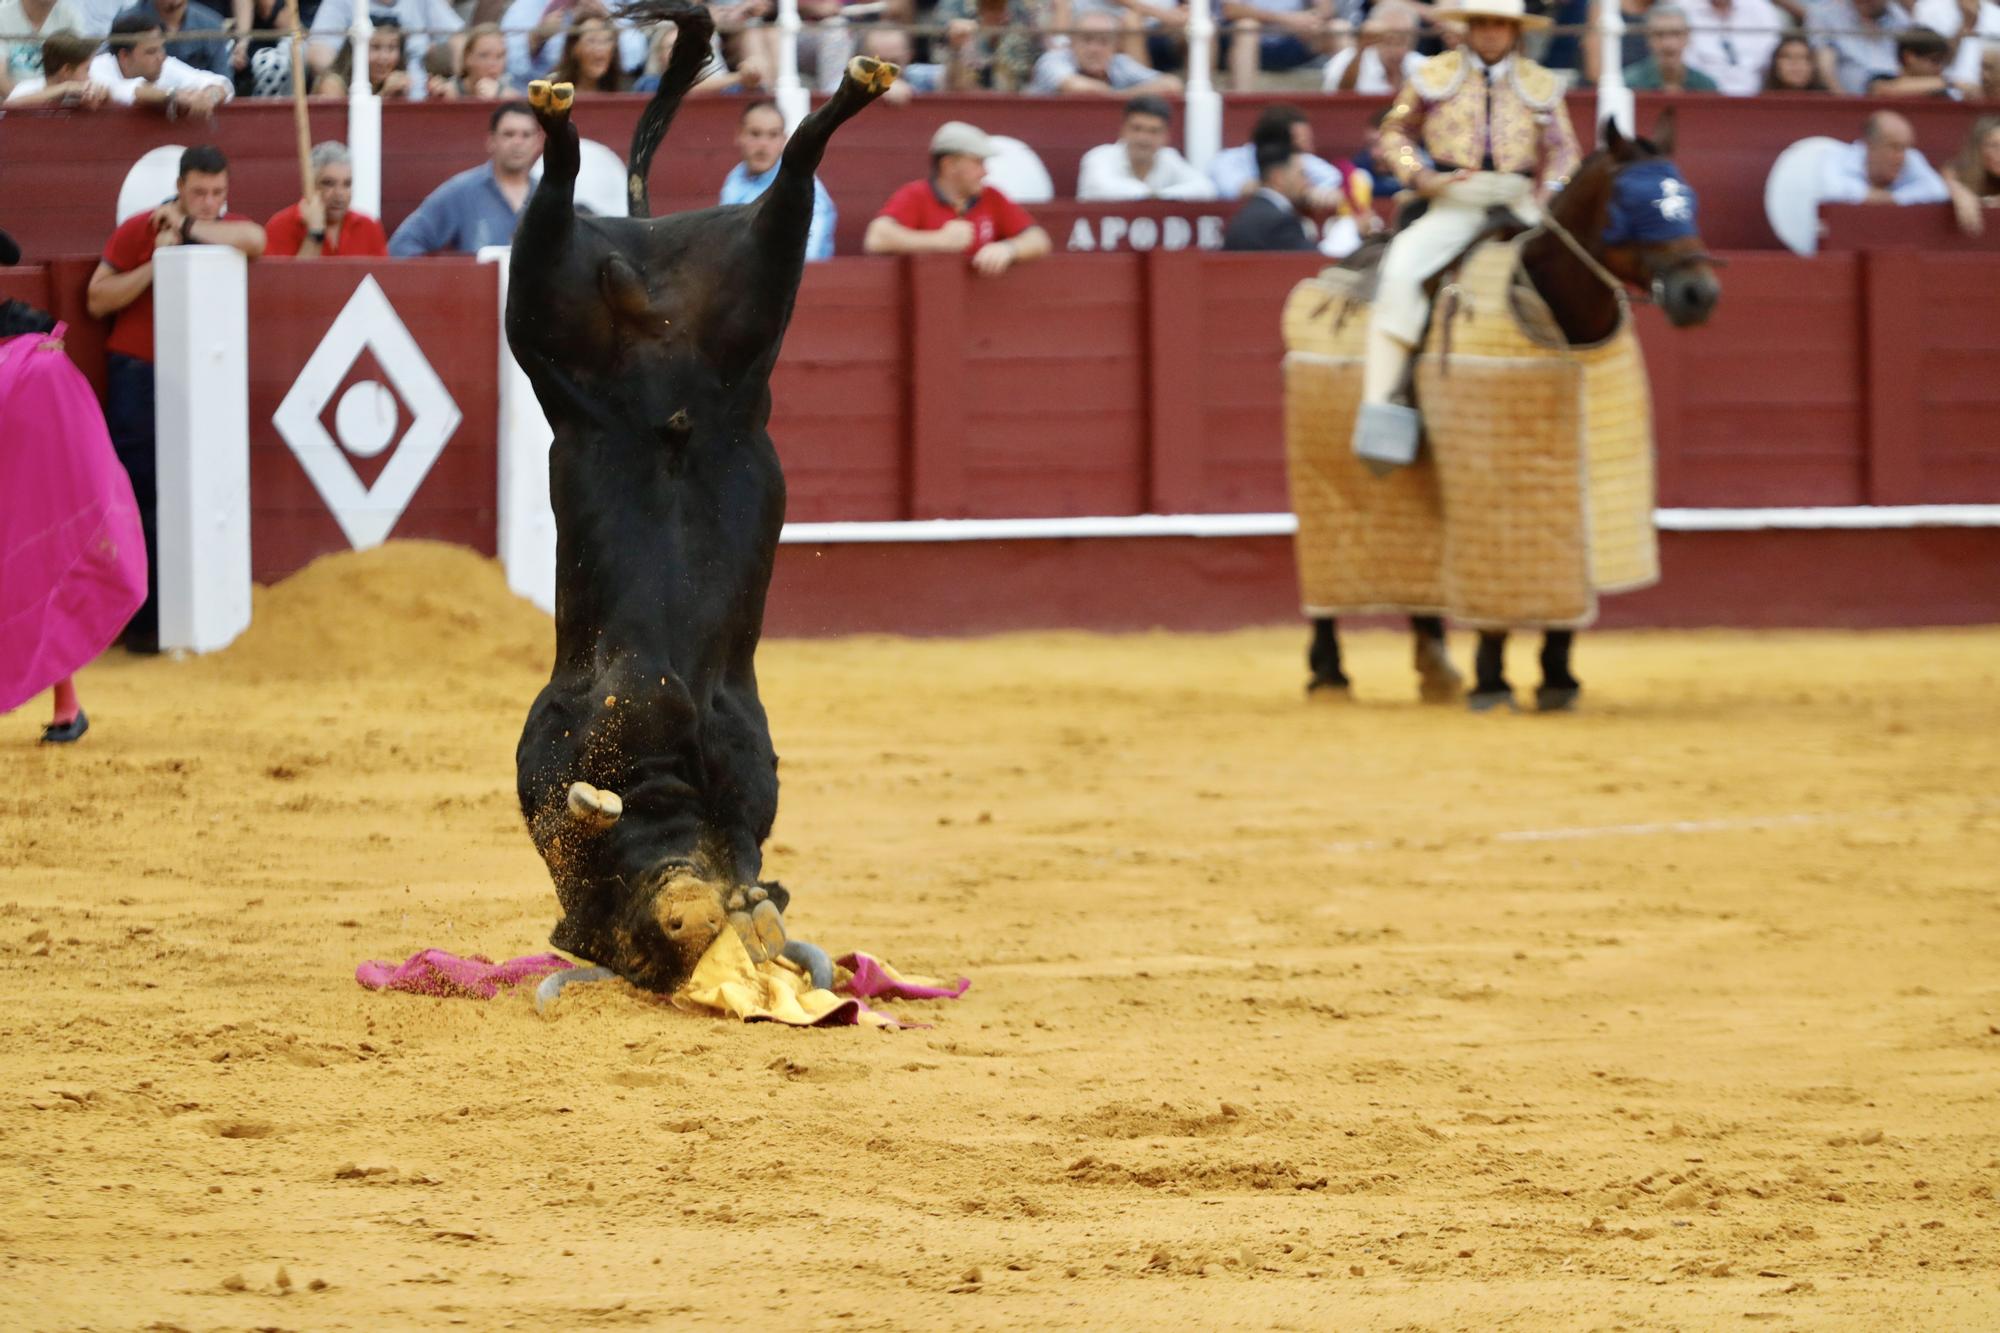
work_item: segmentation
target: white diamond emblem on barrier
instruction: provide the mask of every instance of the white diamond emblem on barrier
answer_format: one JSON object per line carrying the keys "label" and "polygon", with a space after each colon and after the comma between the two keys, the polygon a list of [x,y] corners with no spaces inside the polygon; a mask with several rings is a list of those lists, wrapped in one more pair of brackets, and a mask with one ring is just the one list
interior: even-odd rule
{"label": "white diamond emblem on barrier", "polygon": [[[354,548],[367,549],[387,539],[463,417],[453,399],[373,277],[367,275],[341,310],[275,413],[273,423],[306,472]],[[365,457],[391,446],[394,450],[372,487],[364,485],[344,450],[328,433],[319,418],[363,350],[370,350],[412,418],[409,428],[393,447],[376,437],[351,441],[350,451]],[[357,414],[345,410],[337,415],[336,426],[344,431]]]}

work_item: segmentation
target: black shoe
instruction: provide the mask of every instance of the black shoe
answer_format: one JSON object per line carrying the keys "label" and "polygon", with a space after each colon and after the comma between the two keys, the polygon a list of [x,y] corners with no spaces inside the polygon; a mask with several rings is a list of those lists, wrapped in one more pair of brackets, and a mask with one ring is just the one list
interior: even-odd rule
{"label": "black shoe", "polygon": [[87,732],[89,725],[87,714],[80,708],[75,717],[66,722],[48,724],[41,737],[41,744],[66,744],[76,742]]}

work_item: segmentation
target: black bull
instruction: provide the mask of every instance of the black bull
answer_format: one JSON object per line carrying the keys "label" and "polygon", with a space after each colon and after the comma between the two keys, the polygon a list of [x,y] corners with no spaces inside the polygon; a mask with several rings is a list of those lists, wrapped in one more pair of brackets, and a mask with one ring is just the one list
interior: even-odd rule
{"label": "black bull", "polygon": [[572,196],[580,159],[568,85],[536,84],[529,99],[547,136],[544,175],[519,225],[512,252],[505,331],[553,428],[549,483],[557,530],[556,653],[551,679],[531,708],[516,755],[519,796],[532,838],[550,870],[563,914],[550,941],[654,991],[676,988],[730,919],[752,899],[785,906],[783,889],[757,883],[778,800],[776,762],[753,664],[786,501],[783,473],[768,433],[769,381],[801,278],[817,168],[831,133],[891,85],[896,67],[857,59],[835,95],[797,127],[770,188],[754,203],[647,220],[644,181],[654,149],[709,52],[713,22],[705,8],[655,2],[626,8],[628,16],[676,21],[680,33],[659,89],[636,128],[630,165],[634,219],[578,217]]}

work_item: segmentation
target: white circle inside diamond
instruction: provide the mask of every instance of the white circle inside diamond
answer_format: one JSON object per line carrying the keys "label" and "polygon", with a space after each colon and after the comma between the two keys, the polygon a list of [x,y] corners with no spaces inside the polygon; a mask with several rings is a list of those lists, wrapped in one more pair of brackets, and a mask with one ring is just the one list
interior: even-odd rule
{"label": "white circle inside diamond", "polygon": [[395,396],[385,385],[373,380],[355,382],[342,396],[335,410],[335,431],[340,444],[353,455],[365,458],[379,454],[392,442],[398,420],[398,406]]}

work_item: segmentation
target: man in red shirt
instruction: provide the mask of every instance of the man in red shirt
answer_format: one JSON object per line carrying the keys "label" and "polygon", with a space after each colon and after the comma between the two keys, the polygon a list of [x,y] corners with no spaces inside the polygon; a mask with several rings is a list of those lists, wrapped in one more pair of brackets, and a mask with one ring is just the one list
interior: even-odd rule
{"label": "man in red shirt", "polygon": [[327,257],[387,256],[387,234],[375,219],[351,209],[353,177],[348,151],[337,141],[325,141],[314,147],[309,158],[316,192],[276,214],[265,223],[266,256]]}
{"label": "man in red shirt", "polygon": [[227,162],[220,149],[205,145],[188,149],[181,158],[175,196],[151,211],[134,215],[115,228],[87,288],[87,307],[93,317],[114,319],[107,345],[107,422],[117,455],[131,477],[144,533],[148,567],[148,597],[125,630],[126,647],[135,652],[157,652],[157,548],[154,391],[153,255],[156,248],[190,244],[232,246],[253,259],[264,251],[265,237],[260,225],[226,214]]}
{"label": "man in red shirt", "polygon": [[978,274],[997,277],[1016,263],[1036,259],[1050,252],[1050,238],[1031,216],[996,188],[985,185],[985,160],[995,155],[990,137],[970,124],[954,121],[940,126],[931,140],[931,178],[912,182],[894,192],[864,235],[864,251],[873,254],[967,253]]}

